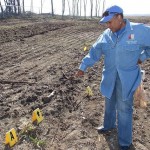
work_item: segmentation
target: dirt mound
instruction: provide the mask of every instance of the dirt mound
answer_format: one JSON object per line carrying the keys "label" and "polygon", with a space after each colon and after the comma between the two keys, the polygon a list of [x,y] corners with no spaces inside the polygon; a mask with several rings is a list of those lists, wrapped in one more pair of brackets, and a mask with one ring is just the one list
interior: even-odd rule
{"label": "dirt mound", "polygon": [[69,26],[70,26],[74,25],[70,22],[65,22],[61,21],[59,22],[43,21],[45,22],[37,21],[33,22],[26,20],[28,21],[20,21],[20,23],[19,23],[18,19],[16,24],[14,20],[10,20],[10,22],[8,22],[4,21],[0,23],[1,24],[0,33],[1,37],[0,38],[0,43],[11,42],[9,41],[23,40],[24,38],[31,37],[35,35],[43,34],[49,31],[53,31],[61,28],[65,28]]}

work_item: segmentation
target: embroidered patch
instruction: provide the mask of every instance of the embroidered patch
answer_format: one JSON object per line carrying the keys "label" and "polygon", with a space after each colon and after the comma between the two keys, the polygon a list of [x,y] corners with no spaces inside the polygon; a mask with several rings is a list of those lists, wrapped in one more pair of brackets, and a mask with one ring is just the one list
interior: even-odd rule
{"label": "embroidered patch", "polygon": [[134,34],[130,34],[128,38],[130,40],[134,40]]}
{"label": "embroidered patch", "polygon": [[129,44],[137,44],[137,40],[136,42],[134,34],[130,34],[128,37],[128,40],[126,42]]}

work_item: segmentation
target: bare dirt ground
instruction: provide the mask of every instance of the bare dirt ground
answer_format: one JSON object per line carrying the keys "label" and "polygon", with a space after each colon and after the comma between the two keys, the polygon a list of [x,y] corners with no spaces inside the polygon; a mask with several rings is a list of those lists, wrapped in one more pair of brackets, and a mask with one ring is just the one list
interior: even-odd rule
{"label": "bare dirt ground", "polygon": [[[95,41],[104,29],[104,27],[98,25],[98,20],[80,20],[76,21],[72,20],[64,20],[30,18],[31,19],[15,19],[1,20],[0,23],[0,149],[27,150],[36,150],[40,149],[47,150],[118,150],[117,131],[113,131],[107,134],[102,135],[98,135],[95,127],[103,123],[104,98],[99,92],[99,83],[101,79],[101,75],[103,60],[92,68],[87,71],[84,78],[76,79],[71,78],[78,68],[82,58],[89,51],[82,51],[85,45],[89,46]],[[150,103],[148,103],[148,107],[146,109],[134,108],[133,121],[133,146],[132,150],[150,150]],[[13,128],[15,128],[19,141],[11,148],[4,145],[6,132]],[[146,72],[146,77],[144,81],[144,88],[149,101],[150,97],[150,60],[148,60],[141,66]],[[40,124],[31,124],[32,112],[39,107],[42,112],[44,119]],[[150,18],[131,18],[138,23],[139,21],[150,24]],[[93,91],[94,95],[89,97],[85,94],[86,86],[90,86]]]}

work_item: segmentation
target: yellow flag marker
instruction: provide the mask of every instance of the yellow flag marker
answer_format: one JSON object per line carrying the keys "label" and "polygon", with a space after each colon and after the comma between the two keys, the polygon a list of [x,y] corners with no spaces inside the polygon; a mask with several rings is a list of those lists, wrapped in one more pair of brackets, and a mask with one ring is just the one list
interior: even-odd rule
{"label": "yellow flag marker", "polygon": [[9,144],[10,146],[11,147],[17,143],[18,142],[18,138],[16,134],[16,132],[14,128],[11,129],[11,130],[6,133],[5,138],[5,144]]}
{"label": "yellow flag marker", "polygon": [[86,45],[84,48],[84,51],[88,50],[87,49]]}
{"label": "yellow flag marker", "polygon": [[37,121],[39,123],[44,119],[41,112],[39,108],[38,108],[34,110],[32,114],[32,122]]}
{"label": "yellow flag marker", "polygon": [[88,94],[88,96],[93,96],[93,93],[90,87],[88,86],[86,89],[86,94]]}

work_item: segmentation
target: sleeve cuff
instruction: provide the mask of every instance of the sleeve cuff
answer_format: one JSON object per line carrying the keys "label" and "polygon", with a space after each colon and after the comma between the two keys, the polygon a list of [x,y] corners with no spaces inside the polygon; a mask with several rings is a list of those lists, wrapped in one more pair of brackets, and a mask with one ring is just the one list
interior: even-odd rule
{"label": "sleeve cuff", "polygon": [[79,69],[85,72],[87,68],[87,66],[83,64],[80,64]]}
{"label": "sleeve cuff", "polygon": [[147,58],[145,54],[143,54],[145,53],[141,54],[140,58],[139,58],[142,62],[146,60]]}

